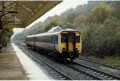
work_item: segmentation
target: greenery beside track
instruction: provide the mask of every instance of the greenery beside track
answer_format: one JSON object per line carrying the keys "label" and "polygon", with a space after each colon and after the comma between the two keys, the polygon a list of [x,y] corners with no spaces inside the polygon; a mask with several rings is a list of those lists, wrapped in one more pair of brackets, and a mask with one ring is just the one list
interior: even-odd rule
{"label": "greenery beside track", "polygon": [[120,69],[120,55],[119,57],[115,57],[111,56],[110,57],[106,57],[103,59],[93,56],[89,56],[88,59],[93,61],[97,63],[98,63],[109,66],[115,68]]}

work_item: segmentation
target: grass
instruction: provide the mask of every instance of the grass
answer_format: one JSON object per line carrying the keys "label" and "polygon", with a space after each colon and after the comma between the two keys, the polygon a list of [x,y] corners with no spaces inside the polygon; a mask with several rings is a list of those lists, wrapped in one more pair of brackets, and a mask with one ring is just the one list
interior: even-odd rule
{"label": "grass", "polygon": [[103,59],[93,56],[90,56],[87,58],[95,62],[109,66],[114,67],[120,69],[120,55],[119,57],[115,57],[111,56],[103,58]]}

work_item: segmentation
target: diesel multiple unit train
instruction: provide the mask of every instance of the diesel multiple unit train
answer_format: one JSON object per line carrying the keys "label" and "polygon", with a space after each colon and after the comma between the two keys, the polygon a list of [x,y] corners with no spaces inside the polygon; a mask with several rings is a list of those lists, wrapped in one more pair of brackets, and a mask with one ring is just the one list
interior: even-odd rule
{"label": "diesel multiple unit train", "polygon": [[65,30],[55,31],[49,32],[37,34],[35,35],[31,35],[26,37],[26,43],[28,47],[33,47],[31,48],[37,49],[43,51],[45,51],[45,53],[50,54],[53,56],[58,57],[56,58],[60,60],[65,59],[70,59],[72,61],[76,58],[78,57],[81,52],[82,43],[81,40],[82,42],[81,37],[81,33],[79,31],[71,29],[63,29]]}

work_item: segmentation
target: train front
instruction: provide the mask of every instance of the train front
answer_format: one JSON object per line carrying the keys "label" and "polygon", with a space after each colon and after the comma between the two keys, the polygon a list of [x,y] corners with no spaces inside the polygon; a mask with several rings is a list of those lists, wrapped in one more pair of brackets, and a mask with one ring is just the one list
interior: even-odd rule
{"label": "train front", "polygon": [[81,35],[79,31],[78,31],[73,30],[75,31],[71,30],[68,31],[67,29],[66,31],[62,31],[60,35],[60,40],[61,42],[60,46],[62,54],[65,58],[70,58],[71,60],[72,61],[79,56],[79,55],[81,51],[81,45],[82,47],[81,42]]}

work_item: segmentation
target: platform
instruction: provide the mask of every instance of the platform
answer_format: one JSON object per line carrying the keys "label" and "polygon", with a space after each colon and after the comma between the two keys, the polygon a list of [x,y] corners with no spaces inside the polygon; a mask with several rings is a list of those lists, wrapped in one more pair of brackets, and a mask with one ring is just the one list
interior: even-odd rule
{"label": "platform", "polygon": [[52,78],[44,72],[44,70],[31,59],[30,60],[30,56],[29,58],[25,53],[20,50],[22,49],[19,49],[17,45],[13,43],[12,44],[12,45],[16,53],[16,55],[17,55],[19,59],[21,64],[22,64],[24,70],[29,80],[53,80],[53,78]]}
{"label": "platform", "polygon": [[9,43],[7,47],[3,48],[5,47],[2,48],[2,53],[0,53],[0,80],[27,80],[27,77],[25,73],[19,60],[17,56],[16,55],[15,51],[13,49],[12,45]]}

